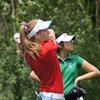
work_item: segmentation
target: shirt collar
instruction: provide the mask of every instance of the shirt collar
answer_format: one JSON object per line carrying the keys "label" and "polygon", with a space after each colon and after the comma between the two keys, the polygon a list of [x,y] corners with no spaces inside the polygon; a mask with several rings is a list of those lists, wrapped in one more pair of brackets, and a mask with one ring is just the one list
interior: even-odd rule
{"label": "shirt collar", "polygon": [[72,53],[69,53],[67,57],[66,55],[66,58],[63,60],[57,52],[57,55],[58,59],[62,60],[63,61],[67,60],[67,59],[71,60],[72,58]]}

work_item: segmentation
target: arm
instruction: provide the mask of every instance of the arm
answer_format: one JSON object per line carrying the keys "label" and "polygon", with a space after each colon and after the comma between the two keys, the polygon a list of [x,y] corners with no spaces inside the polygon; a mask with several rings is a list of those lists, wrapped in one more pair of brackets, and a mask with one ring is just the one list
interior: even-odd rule
{"label": "arm", "polygon": [[31,78],[36,81],[40,82],[40,80],[38,76],[37,76],[33,70],[32,71],[30,74]]}
{"label": "arm", "polygon": [[20,42],[19,45],[17,42],[16,44],[16,51],[19,57],[22,58],[23,58],[23,52],[20,47]]}
{"label": "arm", "polygon": [[14,35],[14,39],[16,44],[16,48],[17,50],[16,51],[19,57],[22,58],[23,58],[23,52],[21,48],[21,47],[20,34],[21,33],[15,33]]}
{"label": "arm", "polygon": [[99,75],[100,75],[100,71],[94,66],[86,61],[84,61],[82,65],[82,70],[83,68],[86,72],[87,71],[89,72],[76,78],[75,82],[75,86],[77,86],[77,85],[80,81],[90,79]]}
{"label": "arm", "polygon": [[54,29],[50,29],[48,30],[49,32],[49,38],[50,40],[51,38],[52,42],[53,40],[56,45],[56,41],[55,32],[52,30]]}
{"label": "arm", "polygon": [[39,84],[40,80],[33,70],[32,71],[30,74],[30,76],[34,81],[34,85],[33,89],[36,93],[39,89]]}

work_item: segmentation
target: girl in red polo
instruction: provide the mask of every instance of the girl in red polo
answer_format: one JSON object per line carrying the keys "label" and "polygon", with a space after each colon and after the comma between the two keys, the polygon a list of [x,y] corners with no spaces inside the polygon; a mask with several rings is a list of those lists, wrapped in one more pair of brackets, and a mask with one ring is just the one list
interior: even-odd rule
{"label": "girl in red polo", "polygon": [[[25,58],[28,64],[31,68],[34,73],[34,79],[40,81],[40,94],[42,98],[42,100],[64,100],[63,93],[63,87],[62,78],[60,70],[59,62],[57,56],[56,57],[56,52],[58,48],[58,47],[55,42],[55,36],[53,30],[50,30],[48,29],[51,24],[51,21],[43,21],[39,19],[40,20],[32,20],[27,23],[23,23],[21,26],[20,31],[20,37],[21,45],[23,46]],[[50,32],[51,31],[53,32]]]}

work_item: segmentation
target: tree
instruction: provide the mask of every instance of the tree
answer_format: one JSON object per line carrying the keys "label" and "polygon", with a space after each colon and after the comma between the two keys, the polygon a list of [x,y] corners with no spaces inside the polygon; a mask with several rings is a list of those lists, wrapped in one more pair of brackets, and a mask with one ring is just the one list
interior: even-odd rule
{"label": "tree", "polygon": [[[99,67],[100,65],[100,59],[99,55],[100,49],[100,40],[99,42],[100,37],[98,38],[100,32],[98,23],[100,18],[99,15],[99,5],[98,0],[97,0],[95,4],[95,0],[44,0],[16,0],[18,1],[12,0],[1,0],[0,3],[0,100],[31,100],[33,97],[32,83],[29,77],[30,70],[29,68],[23,60],[19,62],[18,56],[17,56],[15,44],[13,38],[13,36],[14,32],[19,31],[20,23],[23,21],[27,21],[34,18],[39,19],[39,18],[45,20],[51,19],[53,22],[52,27],[55,31],[56,33],[59,32],[66,32],[70,34],[75,34],[77,37],[77,42],[76,40],[77,45],[75,50],[81,54],[82,57],[86,59],[94,65]],[[95,79],[83,82],[82,85],[86,88],[88,95],[86,96],[86,100],[99,100],[99,93],[100,89],[99,84],[100,80],[97,78]],[[95,22],[97,23],[95,26]]]}

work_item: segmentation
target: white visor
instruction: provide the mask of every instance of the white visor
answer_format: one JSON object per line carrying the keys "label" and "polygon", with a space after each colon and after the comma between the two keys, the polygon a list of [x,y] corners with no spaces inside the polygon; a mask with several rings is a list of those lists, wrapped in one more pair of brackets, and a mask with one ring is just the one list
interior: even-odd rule
{"label": "white visor", "polygon": [[75,37],[74,35],[68,35],[67,33],[63,33],[63,34],[59,36],[56,40],[57,43],[59,43],[63,41],[64,42],[68,42],[76,38]]}
{"label": "white visor", "polygon": [[36,24],[35,26],[28,35],[29,38],[33,37],[38,31],[48,29],[50,26],[52,21],[44,21],[40,19],[39,19]]}
{"label": "white visor", "polygon": [[15,42],[19,44],[20,42],[20,33],[16,33],[15,32],[14,37]]}

